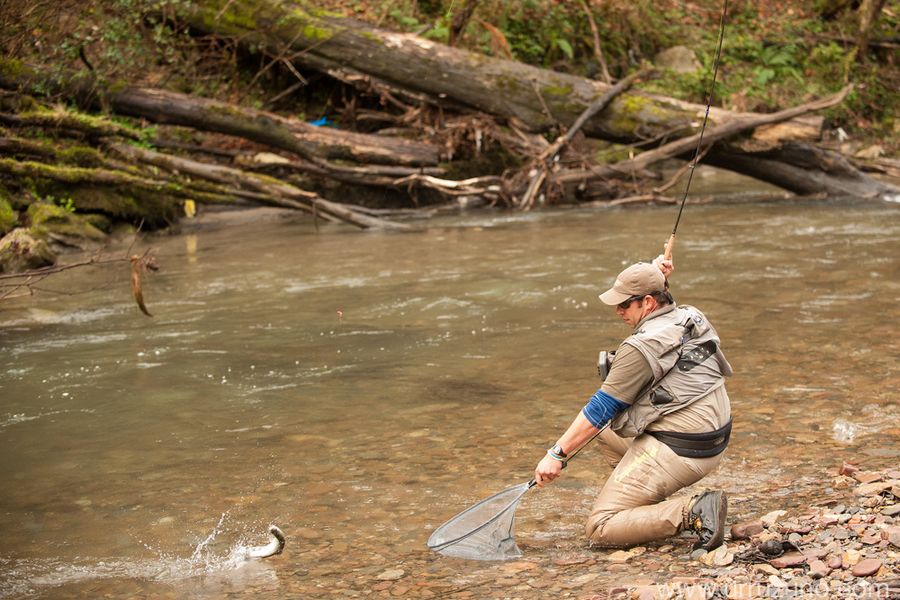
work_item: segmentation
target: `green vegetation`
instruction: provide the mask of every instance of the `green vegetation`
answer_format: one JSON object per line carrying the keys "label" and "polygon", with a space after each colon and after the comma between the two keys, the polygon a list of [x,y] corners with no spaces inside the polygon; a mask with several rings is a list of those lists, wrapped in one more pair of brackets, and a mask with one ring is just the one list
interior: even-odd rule
{"label": "green vegetation", "polygon": [[17,217],[16,212],[12,207],[9,201],[4,197],[0,195],[0,237],[11,230],[17,225]]}
{"label": "green vegetation", "polygon": [[[0,38],[0,50],[11,59],[0,64],[2,71],[13,72],[24,62],[36,60],[59,69],[59,77],[72,68],[86,73],[87,64],[108,86],[123,83],[157,86],[213,97],[242,100],[246,105],[266,107],[270,98],[298,81],[288,69],[277,67],[260,74],[260,67],[273,58],[262,48],[239,50],[236,40],[194,38],[176,16],[186,10],[199,10],[246,33],[261,23],[269,0],[204,0],[86,0],[80,3],[11,3],[7,29]],[[860,16],[850,3],[825,15],[825,4],[811,0],[796,0],[778,3],[764,0],[733,5],[728,20],[715,104],[737,111],[771,111],[834,92],[850,81],[858,85],[849,101],[827,113],[832,123],[857,136],[877,138],[896,153],[900,78],[896,49],[875,44],[861,60],[854,42]],[[562,71],[596,77],[600,73],[587,7],[596,26],[601,53],[613,78],[622,78],[666,48],[681,44],[695,51],[703,69],[694,73],[670,73],[640,86],[649,91],[696,102],[706,101],[718,32],[721,0],[701,0],[687,4],[674,0],[615,0],[599,3],[552,0],[481,0],[458,44],[479,53],[512,57],[520,61]],[[437,41],[447,41],[452,20],[465,4],[462,0],[327,0],[315,3],[297,2],[297,20],[339,14],[365,19],[378,26],[416,33]],[[320,89],[302,90],[283,99],[282,106],[293,113],[320,114],[331,97]],[[900,27],[898,2],[888,2],[870,35],[871,40],[891,37]],[[334,33],[309,23],[309,37],[324,40]]]}
{"label": "green vegetation", "polygon": [[68,213],[74,213],[76,209],[73,199],[69,196],[61,198],[57,198],[51,195],[43,197],[43,201],[48,204],[53,205]]}
{"label": "green vegetation", "polygon": [[[833,126],[839,126],[856,136],[878,139],[893,152],[898,152],[900,69],[895,48],[872,47],[866,60],[858,60],[853,37],[858,27],[858,14],[848,6],[826,20],[816,2],[791,1],[776,3],[765,0],[733,6],[727,22],[723,53],[713,102],[730,110],[768,112],[832,93],[851,82],[858,85],[848,102],[826,113]],[[689,4],[674,1],[618,0],[591,4],[603,55],[613,77],[620,78],[636,69],[640,61],[651,61],[658,52],[675,45],[684,45],[696,52],[703,69],[693,73],[666,73],[664,77],[640,85],[645,90],[699,103],[707,99],[718,34],[721,1],[706,0]],[[598,70],[589,23],[581,3],[546,0],[526,0],[514,3],[491,0],[480,3],[461,43],[482,53],[502,55],[504,47],[481,21],[488,22],[499,30],[514,58],[531,64],[597,77]],[[430,22],[436,26],[425,35],[445,42],[447,17],[462,4],[453,0],[425,2],[391,2],[390,22],[397,28],[415,32]],[[900,13],[897,2],[889,2],[870,38],[888,38],[900,28]]]}

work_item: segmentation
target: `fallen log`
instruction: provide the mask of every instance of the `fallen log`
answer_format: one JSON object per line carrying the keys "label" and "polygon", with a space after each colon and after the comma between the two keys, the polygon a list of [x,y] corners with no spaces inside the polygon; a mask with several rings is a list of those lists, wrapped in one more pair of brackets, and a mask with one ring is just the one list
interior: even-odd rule
{"label": "fallen log", "polygon": [[139,133],[133,130],[102,119],[97,119],[60,110],[12,114],[0,113],[0,123],[11,127],[22,128],[34,127],[48,130],[65,131],[70,133],[95,139],[106,137],[120,137],[136,140],[140,138]]}
{"label": "fallen log", "polygon": [[114,94],[110,99],[111,106],[117,113],[144,118],[157,123],[187,126],[196,129],[233,135],[293,153],[309,160],[346,160],[362,163],[415,166],[432,166],[438,163],[438,149],[430,144],[390,137],[362,134],[325,127],[317,127],[301,121],[281,117],[277,115],[212,100],[162,90],[143,88],[128,88]]}
{"label": "fallen log", "polygon": [[[182,16],[195,28],[205,33],[233,37],[249,47],[262,47],[275,54],[287,47],[294,51],[295,63],[352,83],[366,82],[441,106],[473,109],[495,115],[533,131],[545,131],[561,123],[570,123],[610,86],[599,82],[461,50],[410,35],[384,31],[348,18],[337,17],[286,0],[199,0],[183,6]],[[665,135],[685,137],[697,132],[706,107],[633,90],[617,98],[608,108],[584,124],[584,134],[616,142],[635,143]],[[783,146],[792,139],[779,136],[769,142],[767,160],[781,161],[798,169],[812,170],[823,189],[841,189],[845,174],[828,172],[827,166],[797,148]],[[775,176],[749,165],[750,161],[728,161],[728,168],[781,186],[792,185],[793,178]],[[885,185],[862,174],[856,187],[862,195],[869,197],[885,193]],[[710,112],[710,125],[715,126],[752,116],[713,108]],[[723,142],[721,151],[741,155],[745,153],[736,142]],[[799,183],[795,191],[804,192],[808,186]]]}
{"label": "fallen log", "polygon": [[527,170],[535,172],[525,192],[517,203],[519,208],[527,210],[532,207],[546,180],[552,176],[552,168],[557,159],[560,152],[571,142],[587,121],[606,108],[616,97],[630,88],[638,79],[647,75],[645,71],[639,71],[618,82],[588,107],[568,129],[565,134],[558,137],[556,141],[541,152],[538,158]]}
{"label": "fallen log", "polygon": [[302,190],[288,183],[266,176],[233,168],[191,160],[123,144],[115,143],[109,147],[129,159],[153,165],[169,171],[181,173],[257,193],[268,199],[270,204],[300,209],[314,214],[321,212],[362,228],[397,229],[407,229],[408,226],[360,213],[346,206],[326,200],[314,193]]}
{"label": "fallen log", "polygon": [[[717,144],[704,160],[708,164],[748,174],[800,194],[854,195],[864,197],[892,193],[892,186],[866,176],[838,154],[806,144],[779,144],[777,149],[762,151],[758,154],[736,153],[726,145],[720,146],[719,142],[742,132],[792,119],[812,111],[824,109],[842,102],[853,87],[847,86],[837,94],[775,113],[739,119],[708,129],[704,135],[704,151]],[[632,159],[589,169],[570,170],[554,175],[555,183],[566,186],[581,185],[593,178],[623,177],[668,158],[689,156],[699,141],[700,133],[640,154]],[[791,162],[782,159],[795,147],[795,155]],[[796,166],[800,162],[805,162],[803,167]]]}
{"label": "fallen log", "polygon": [[317,127],[301,121],[231,104],[158,89],[123,86],[103,88],[92,77],[70,73],[62,77],[10,59],[0,59],[0,88],[38,94],[48,89],[53,93],[61,93],[79,101],[82,106],[95,107],[102,103],[118,114],[143,118],[156,123],[187,126],[195,129],[232,135],[289,152],[310,160],[347,160],[355,162],[418,167],[436,165],[439,159],[437,147],[429,143],[385,136],[357,133],[324,127]]}

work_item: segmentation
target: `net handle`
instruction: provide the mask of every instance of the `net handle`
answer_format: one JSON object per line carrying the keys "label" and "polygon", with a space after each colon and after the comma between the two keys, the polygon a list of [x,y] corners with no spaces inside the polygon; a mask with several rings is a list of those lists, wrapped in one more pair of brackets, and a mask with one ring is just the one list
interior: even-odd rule
{"label": "net handle", "polygon": [[[605,425],[598,430],[594,435],[583,444],[575,450],[562,461],[562,469],[565,469],[570,461],[575,458],[575,456],[592,442],[605,430],[609,427],[610,422],[608,421]],[[527,489],[530,489],[536,485],[537,485],[536,479],[532,478],[528,483]]]}

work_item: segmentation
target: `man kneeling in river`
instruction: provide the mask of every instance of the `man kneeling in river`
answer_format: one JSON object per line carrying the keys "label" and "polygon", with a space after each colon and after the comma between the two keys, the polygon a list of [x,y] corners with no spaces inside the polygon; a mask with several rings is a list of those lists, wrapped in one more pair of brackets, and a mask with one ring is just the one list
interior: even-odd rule
{"label": "man kneeling in river", "polygon": [[603,453],[614,469],[597,498],[585,528],[592,545],[607,547],[631,546],[672,536],[685,529],[700,534],[695,547],[711,550],[723,542],[727,503],[724,491],[708,491],[692,497],[668,499],[673,493],[702,479],[718,466],[729,439],[731,428],[730,405],[723,378],[733,373],[721,350],[715,330],[698,308],[676,305],[668,290],[667,276],[674,270],[671,262],[659,257],[652,263],[633,264],[618,275],[612,288],[599,296],[634,330],[617,349],[610,365],[600,365],[600,370],[609,369],[603,384],[535,469],[535,482],[540,486],[557,478],[568,454],[586,444],[598,431]]}

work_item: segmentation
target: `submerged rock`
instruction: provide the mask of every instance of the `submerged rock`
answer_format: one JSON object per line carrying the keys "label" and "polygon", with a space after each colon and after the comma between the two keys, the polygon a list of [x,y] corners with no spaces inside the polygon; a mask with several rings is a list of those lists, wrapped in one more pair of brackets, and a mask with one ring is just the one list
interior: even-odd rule
{"label": "submerged rock", "polygon": [[44,240],[36,238],[25,228],[16,228],[0,240],[0,272],[11,273],[16,273],[31,269],[41,268],[55,263],[56,257],[48,245]]}
{"label": "submerged rock", "polygon": [[379,574],[376,578],[381,581],[395,581],[401,579],[405,574],[405,570],[398,568],[389,569]]}

